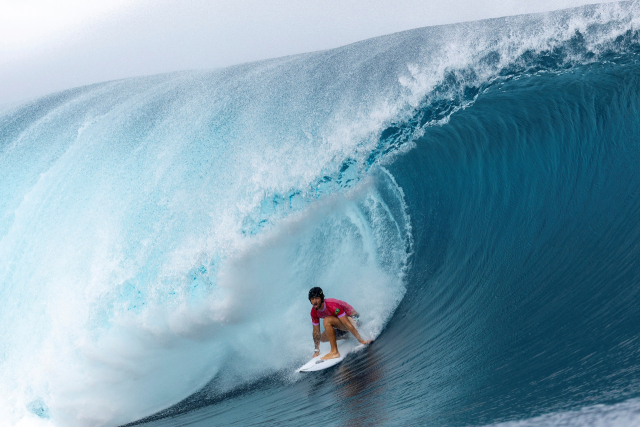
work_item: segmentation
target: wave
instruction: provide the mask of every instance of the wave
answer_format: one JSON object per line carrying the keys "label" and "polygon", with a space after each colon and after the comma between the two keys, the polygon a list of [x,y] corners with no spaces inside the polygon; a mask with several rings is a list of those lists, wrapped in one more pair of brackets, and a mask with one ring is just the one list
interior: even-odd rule
{"label": "wave", "polygon": [[[64,91],[2,112],[0,119],[0,164],[5,177],[0,184],[0,327],[7,332],[0,347],[1,408],[10,425],[26,422],[56,425],[116,425],[138,420],[155,425],[187,423],[200,418],[230,424],[260,416],[263,424],[291,425],[319,409],[331,410],[336,422],[407,425],[430,421],[439,425],[481,425],[636,398],[637,270],[640,200],[638,177],[638,2],[592,6],[566,11],[420,29],[372,39],[337,49],[212,70],[121,80]],[[364,316],[363,332],[378,339],[371,349],[344,362],[345,367],[314,380],[291,374],[294,367],[308,356],[310,337],[306,291],[315,285],[355,306]],[[302,403],[310,395],[316,399],[314,407]]]}

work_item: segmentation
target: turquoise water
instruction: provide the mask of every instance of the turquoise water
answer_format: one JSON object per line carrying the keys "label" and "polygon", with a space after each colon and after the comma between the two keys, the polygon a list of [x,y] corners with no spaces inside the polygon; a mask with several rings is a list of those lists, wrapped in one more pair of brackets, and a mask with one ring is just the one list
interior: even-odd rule
{"label": "turquoise water", "polygon": [[[559,12],[420,29],[361,42],[338,49],[213,70],[114,81],[62,92],[4,111],[0,117],[0,164],[5,177],[0,184],[0,328],[8,332],[0,343],[1,406],[11,425],[26,422],[47,425],[181,425],[299,425],[316,419],[330,425],[636,425],[640,419],[639,333],[640,251],[640,118],[638,4],[620,3]],[[346,300],[363,314],[362,334],[377,339],[371,347],[346,359],[338,368],[309,376],[294,372],[313,352],[307,289],[321,285],[328,296]]]}

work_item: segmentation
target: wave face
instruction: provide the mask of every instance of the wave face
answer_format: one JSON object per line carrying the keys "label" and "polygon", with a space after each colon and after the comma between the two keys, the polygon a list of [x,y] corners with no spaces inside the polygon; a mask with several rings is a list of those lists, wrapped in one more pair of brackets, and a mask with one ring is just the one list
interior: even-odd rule
{"label": "wave face", "polygon": [[[0,410],[7,425],[106,426],[132,423],[151,425],[297,425],[322,416],[330,425],[605,425],[612,420],[637,425],[640,393],[640,315],[636,307],[640,292],[640,71],[640,3],[618,3],[551,13],[420,29],[364,41],[338,49],[203,72],[188,72],[103,83],[51,95],[0,113],[0,329]],[[320,285],[327,295],[349,301],[363,316],[362,334],[376,338],[376,344],[344,361],[339,368],[311,376],[293,373],[309,357],[312,343],[307,290]]]}

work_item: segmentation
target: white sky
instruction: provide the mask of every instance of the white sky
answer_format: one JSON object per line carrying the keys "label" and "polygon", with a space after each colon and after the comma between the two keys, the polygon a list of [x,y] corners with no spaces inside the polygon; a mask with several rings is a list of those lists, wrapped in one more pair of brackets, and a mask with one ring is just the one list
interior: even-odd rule
{"label": "white sky", "polygon": [[250,61],[335,47],[372,37],[420,27],[519,14],[553,10],[594,3],[588,0],[359,0],[102,0],[0,0],[0,105],[26,99],[64,89],[107,80],[187,69],[214,68]]}

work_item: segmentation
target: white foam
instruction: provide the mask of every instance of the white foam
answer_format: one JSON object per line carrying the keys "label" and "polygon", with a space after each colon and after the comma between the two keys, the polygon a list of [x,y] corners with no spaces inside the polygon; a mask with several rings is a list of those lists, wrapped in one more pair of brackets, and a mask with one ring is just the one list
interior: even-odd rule
{"label": "white foam", "polygon": [[[144,308],[131,309],[136,294],[118,295],[115,290],[82,289],[77,274],[101,289],[114,276],[107,273],[124,262],[105,255],[106,249],[94,250],[100,258],[84,275],[78,266],[67,272],[62,268],[55,269],[58,281],[54,289],[46,289],[48,302],[39,316],[22,323],[23,331],[14,331],[13,342],[25,342],[16,332],[28,334],[36,327],[48,326],[26,350],[40,349],[35,353],[19,352],[4,361],[4,368],[13,367],[20,375],[16,376],[6,369],[2,373],[11,393],[2,397],[15,417],[8,420],[17,423],[36,419],[24,411],[42,402],[50,419],[57,425],[116,425],[148,415],[173,404],[217,378],[215,392],[221,392],[299,362],[312,346],[307,290],[314,285],[323,286],[328,294],[348,301],[364,313],[364,334],[376,336],[405,292],[402,277],[408,251],[407,217],[395,218],[386,203],[394,203],[401,213],[404,209],[402,199],[383,200],[372,183],[364,183],[349,193],[326,198],[282,223],[270,232],[262,234],[239,246],[213,275],[215,285],[194,299],[186,277],[175,278],[176,296],[167,296],[162,283],[144,288]],[[171,254],[173,265],[180,269],[193,265],[184,262],[183,248],[177,248],[178,254]],[[379,174],[377,186],[394,185],[385,174]],[[110,310],[108,317],[99,318],[104,309]],[[75,253],[71,247],[65,253]]]}
{"label": "white foam", "polygon": [[634,427],[640,425],[640,399],[631,399],[624,402],[612,405],[596,405],[584,407],[578,410],[550,413],[524,420],[511,421],[502,423],[492,424],[491,427],[527,427],[531,426],[540,427],[609,427],[613,426],[620,427]]}

